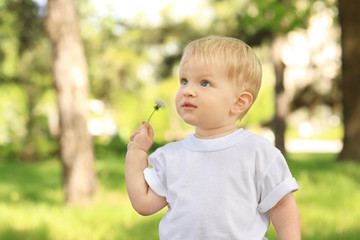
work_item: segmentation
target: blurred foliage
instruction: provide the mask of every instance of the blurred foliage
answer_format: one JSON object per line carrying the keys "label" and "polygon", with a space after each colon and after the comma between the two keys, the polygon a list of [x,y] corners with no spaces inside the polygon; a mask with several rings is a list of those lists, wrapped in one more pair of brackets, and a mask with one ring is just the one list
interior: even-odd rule
{"label": "blurred foliage", "polygon": [[[95,149],[102,149],[106,146],[117,151],[122,151],[132,133],[140,127],[142,120],[146,120],[152,111],[155,98],[163,98],[167,104],[167,109],[156,112],[151,122],[155,132],[155,141],[159,143],[182,138],[192,132],[192,127],[186,125],[177,115],[173,102],[178,86],[177,76],[178,66],[183,47],[191,40],[211,34],[233,36],[244,40],[253,46],[263,62],[263,85],[258,98],[241,125],[248,127],[267,125],[274,113],[274,94],[273,87],[274,81],[273,66],[269,55],[271,40],[274,34],[285,34],[298,28],[306,28],[309,18],[314,12],[314,2],[309,0],[258,1],[223,1],[219,0],[205,1],[197,14],[179,17],[173,16],[174,6],[170,5],[159,13],[161,20],[160,24],[153,24],[141,14],[127,19],[109,14],[99,14],[92,1],[82,0],[77,2],[80,18],[81,32],[88,64],[90,84],[90,97],[101,101],[105,107],[101,113],[91,113],[93,117],[101,118],[105,113],[112,118],[117,130],[115,136],[103,134],[95,137]],[[28,0],[0,0],[0,129],[2,133],[0,137],[0,148],[5,149],[0,156],[0,161],[12,159],[39,160],[57,154],[57,135],[59,130],[57,117],[56,100],[51,77],[51,53],[49,43],[44,33],[43,23],[46,12],[46,6],[40,6],[37,2]],[[323,2],[326,7],[335,7],[331,0]],[[117,11],[109,7],[111,13]],[[300,105],[309,104],[300,101]]]}
{"label": "blurred foliage", "polygon": [[8,160],[14,157],[23,161],[32,161],[40,159],[56,151],[51,146],[53,141],[49,133],[49,129],[47,125],[48,113],[41,110],[44,105],[49,105],[48,100],[43,101],[42,97],[49,91],[53,91],[51,82],[50,63],[51,63],[48,42],[46,41],[39,7],[34,1],[16,0],[12,1],[6,0],[2,0],[0,11],[0,79],[0,128],[3,134],[0,140],[0,144],[9,146],[9,151],[4,151],[1,157]]}

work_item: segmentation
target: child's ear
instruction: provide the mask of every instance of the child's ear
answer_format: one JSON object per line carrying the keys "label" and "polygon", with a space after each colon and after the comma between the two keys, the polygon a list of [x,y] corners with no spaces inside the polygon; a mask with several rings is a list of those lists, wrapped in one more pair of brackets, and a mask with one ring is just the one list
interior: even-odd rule
{"label": "child's ear", "polygon": [[237,97],[233,106],[231,109],[231,113],[235,115],[242,114],[240,113],[246,112],[251,105],[253,101],[253,98],[251,93],[247,92],[241,92]]}

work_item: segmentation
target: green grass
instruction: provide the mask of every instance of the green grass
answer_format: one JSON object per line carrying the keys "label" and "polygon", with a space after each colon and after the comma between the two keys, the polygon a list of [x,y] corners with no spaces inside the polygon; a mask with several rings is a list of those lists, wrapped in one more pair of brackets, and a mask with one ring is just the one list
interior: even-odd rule
{"label": "green grass", "polygon": [[[289,166],[294,176],[298,182],[300,190],[294,194],[298,205],[301,217],[302,231],[303,239],[316,240],[322,239],[331,240],[331,239],[342,240],[359,239],[360,233],[360,165],[355,163],[343,162],[337,162],[334,154],[294,154],[289,156]],[[273,228],[269,229],[269,239],[276,239]]]}
{"label": "green grass", "polygon": [[[124,179],[124,156],[109,156],[96,161],[96,165],[99,181],[98,191],[93,205],[85,207],[67,207],[63,205],[63,200],[61,178],[61,166],[58,160],[50,160],[35,164],[0,163],[0,240],[40,240],[44,239],[65,240],[83,240],[152,239],[158,239],[158,224],[164,211],[149,217],[142,217],[135,213],[127,197]],[[360,165],[355,163],[340,163],[335,161],[336,156],[331,154],[298,154],[289,156],[289,165],[301,188],[295,195],[299,207],[301,218],[303,239],[331,239],[357,239],[360,234]],[[271,227],[267,235],[268,239],[277,239],[273,228]]]}
{"label": "green grass", "polygon": [[34,164],[0,163],[0,240],[40,240],[44,239],[65,240],[135,239],[158,239],[158,225],[163,213],[158,214],[151,217],[143,217],[134,212],[128,199],[124,181],[124,156],[118,157],[109,157],[97,160],[96,165],[99,181],[97,192],[93,205],[85,207],[67,207],[63,205],[63,199],[61,179],[61,166],[59,161],[53,160]]}

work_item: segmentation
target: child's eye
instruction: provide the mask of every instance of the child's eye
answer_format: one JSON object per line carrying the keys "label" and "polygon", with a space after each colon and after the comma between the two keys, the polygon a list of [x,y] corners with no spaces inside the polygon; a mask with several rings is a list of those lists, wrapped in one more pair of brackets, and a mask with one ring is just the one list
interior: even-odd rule
{"label": "child's eye", "polygon": [[187,85],[188,84],[188,80],[186,79],[181,79],[180,82],[181,85]]}
{"label": "child's eye", "polygon": [[205,80],[201,82],[201,86],[208,87],[212,86],[211,85],[209,81]]}

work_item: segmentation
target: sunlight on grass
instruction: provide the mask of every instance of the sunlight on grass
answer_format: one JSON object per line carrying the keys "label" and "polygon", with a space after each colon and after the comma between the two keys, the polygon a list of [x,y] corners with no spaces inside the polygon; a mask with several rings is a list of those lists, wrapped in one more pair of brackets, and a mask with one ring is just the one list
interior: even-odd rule
{"label": "sunlight on grass", "polygon": [[143,239],[143,236],[147,236],[151,239],[158,239],[157,224],[163,214],[162,212],[150,218],[139,216],[132,208],[127,196],[124,181],[124,162],[123,157],[96,161],[99,178],[99,185],[93,205],[86,207],[64,207],[62,199],[61,174],[60,164],[54,160],[31,165],[25,165],[14,163],[0,164],[0,175],[2,179],[0,186],[0,239],[55,239],[79,240],[106,239]]}
{"label": "sunlight on grass", "polygon": [[295,195],[297,199],[301,216],[303,235],[304,239],[357,239],[360,232],[360,224],[358,220],[360,217],[360,210],[359,206],[360,194],[358,190],[360,186],[360,165],[353,163],[344,163],[336,162],[336,156],[328,154],[314,154],[310,155],[306,155],[290,156],[290,167],[298,181],[300,188],[299,193]]}
{"label": "sunlight on grass", "polygon": [[[127,196],[124,180],[124,156],[110,156],[96,160],[96,164],[99,181],[98,191],[93,204],[87,207],[67,207],[63,205],[61,178],[61,166],[58,161],[52,160],[34,164],[0,163],[0,239],[14,240],[47,239],[85,240],[115,239],[158,239],[158,224],[165,211],[149,217],[140,216],[133,210]],[[336,156],[331,154],[295,154],[289,156],[289,165],[301,189],[295,193],[301,216],[303,239],[358,239],[360,232],[360,165],[355,163],[340,163],[335,161]],[[277,239],[273,228],[271,227],[267,235],[268,239]]]}

